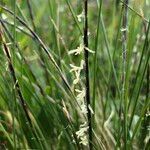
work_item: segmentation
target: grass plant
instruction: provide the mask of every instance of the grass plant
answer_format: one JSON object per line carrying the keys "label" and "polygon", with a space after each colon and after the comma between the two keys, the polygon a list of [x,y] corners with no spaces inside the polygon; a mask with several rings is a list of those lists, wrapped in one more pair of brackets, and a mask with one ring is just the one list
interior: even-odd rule
{"label": "grass plant", "polygon": [[108,150],[119,149],[128,150],[132,149],[139,150],[146,150],[150,149],[150,134],[149,130],[150,120],[150,66],[149,62],[150,54],[150,9],[150,2],[147,0],[76,0],[1,0],[0,3],[0,149],[16,149],[65,150],[72,150],[76,149],[81,150]]}

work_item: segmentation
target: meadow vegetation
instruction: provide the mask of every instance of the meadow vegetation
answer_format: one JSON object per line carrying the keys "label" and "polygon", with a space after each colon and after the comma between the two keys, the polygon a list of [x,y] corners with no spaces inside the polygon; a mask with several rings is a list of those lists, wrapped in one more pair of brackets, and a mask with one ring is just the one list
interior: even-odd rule
{"label": "meadow vegetation", "polygon": [[150,85],[150,66],[149,62],[150,54],[150,37],[149,33],[150,27],[150,0],[0,0],[0,149],[17,150],[15,149],[64,150],[72,150],[76,149],[91,150],[111,150],[115,149],[134,150],[145,150],[150,148]]}

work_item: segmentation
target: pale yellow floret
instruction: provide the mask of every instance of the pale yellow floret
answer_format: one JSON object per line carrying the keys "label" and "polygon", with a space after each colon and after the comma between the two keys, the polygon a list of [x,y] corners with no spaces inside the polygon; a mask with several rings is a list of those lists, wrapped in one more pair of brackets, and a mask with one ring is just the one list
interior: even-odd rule
{"label": "pale yellow floret", "polygon": [[73,80],[73,84],[76,85],[78,82],[79,84],[80,78],[80,71],[75,71],[75,76],[77,77]]}
{"label": "pale yellow floret", "polygon": [[84,52],[84,49],[91,53],[96,53],[94,51],[89,49],[90,48],[85,47],[83,43],[82,42],[78,48],[77,46],[77,49],[70,50],[68,53],[70,56],[70,54],[79,55]]}
{"label": "pale yellow floret", "polygon": [[70,64],[70,65],[72,69],[71,68],[70,72],[82,70],[84,66],[84,62],[85,64],[84,60],[81,60],[80,66],[76,66],[72,64]]}
{"label": "pale yellow floret", "polygon": [[81,144],[85,145],[85,147],[88,143],[87,135],[86,134],[88,130],[89,126],[88,128],[87,123],[86,121],[85,123],[80,125],[80,127],[79,131],[76,132],[77,138],[79,138],[81,140],[80,143]]}
{"label": "pale yellow floret", "polygon": [[86,93],[85,88],[81,89],[83,90],[76,89],[74,90],[78,93],[77,97],[77,100],[79,100],[83,101]]}
{"label": "pale yellow floret", "polygon": [[91,114],[94,114],[94,112],[91,106],[89,105],[88,104],[89,111],[90,109]]}
{"label": "pale yellow floret", "polygon": [[87,114],[88,113],[87,108],[87,106],[83,103],[81,106],[81,111],[83,114]]}
{"label": "pale yellow floret", "polygon": [[82,11],[82,13],[78,15],[77,16],[78,21],[81,22],[84,17],[84,11]]}

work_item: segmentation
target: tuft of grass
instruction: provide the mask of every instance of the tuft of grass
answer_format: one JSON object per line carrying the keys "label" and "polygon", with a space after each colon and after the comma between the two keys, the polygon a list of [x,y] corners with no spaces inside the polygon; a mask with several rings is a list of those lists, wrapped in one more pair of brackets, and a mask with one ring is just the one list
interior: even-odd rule
{"label": "tuft of grass", "polygon": [[[62,150],[71,149],[100,149],[104,150],[115,149],[149,149],[150,142],[149,131],[149,117],[150,105],[149,88],[150,77],[149,72],[150,44],[150,10],[149,12],[150,3],[145,0],[135,0],[131,1],[125,0],[113,0],[109,1],[99,0],[95,1],[87,0],[82,1],[58,0],[28,0],[20,1],[14,0],[10,1],[6,0],[0,1],[0,149],[41,149],[45,150],[54,149]],[[78,85],[73,85],[74,76],[70,71],[70,64],[79,64],[83,56],[85,60],[85,68],[80,74],[80,80]],[[86,91],[85,101],[88,113],[83,115],[81,106],[76,94],[76,89],[80,89],[85,86]],[[68,51],[73,50],[81,44],[82,40],[85,47],[83,55],[69,55]],[[77,131],[82,131],[87,135],[87,145],[81,144],[81,140]],[[83,131],[81,126],[86,119],[88,126],[88,130]],[[87,48],[94,51],[94,54],[89,55]]]}

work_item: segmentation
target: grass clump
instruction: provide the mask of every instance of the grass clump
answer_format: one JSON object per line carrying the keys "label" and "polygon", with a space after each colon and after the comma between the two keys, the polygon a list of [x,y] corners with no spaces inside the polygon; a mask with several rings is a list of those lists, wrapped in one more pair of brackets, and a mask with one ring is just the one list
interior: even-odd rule
{"label": "grass clump", "polygon": [[41,149],[45,150],[54,149],[109,149],[149,149],[150,145],[149,126],[149,113],[150,99],[149,95],[150,71],[149,64],[150,52],[150,48],[149,44],[150,40],[149,30],[150,26],[149,16],[150,14],[149,9],[150,3],[145,0],[138,1],[118,0],[105,1],[101,0],[94,1],[86,0],[82,1],[58,0],[26,0],[22,1],[16,0],[2,0],[0,3],[0,105],[0,149]]}

